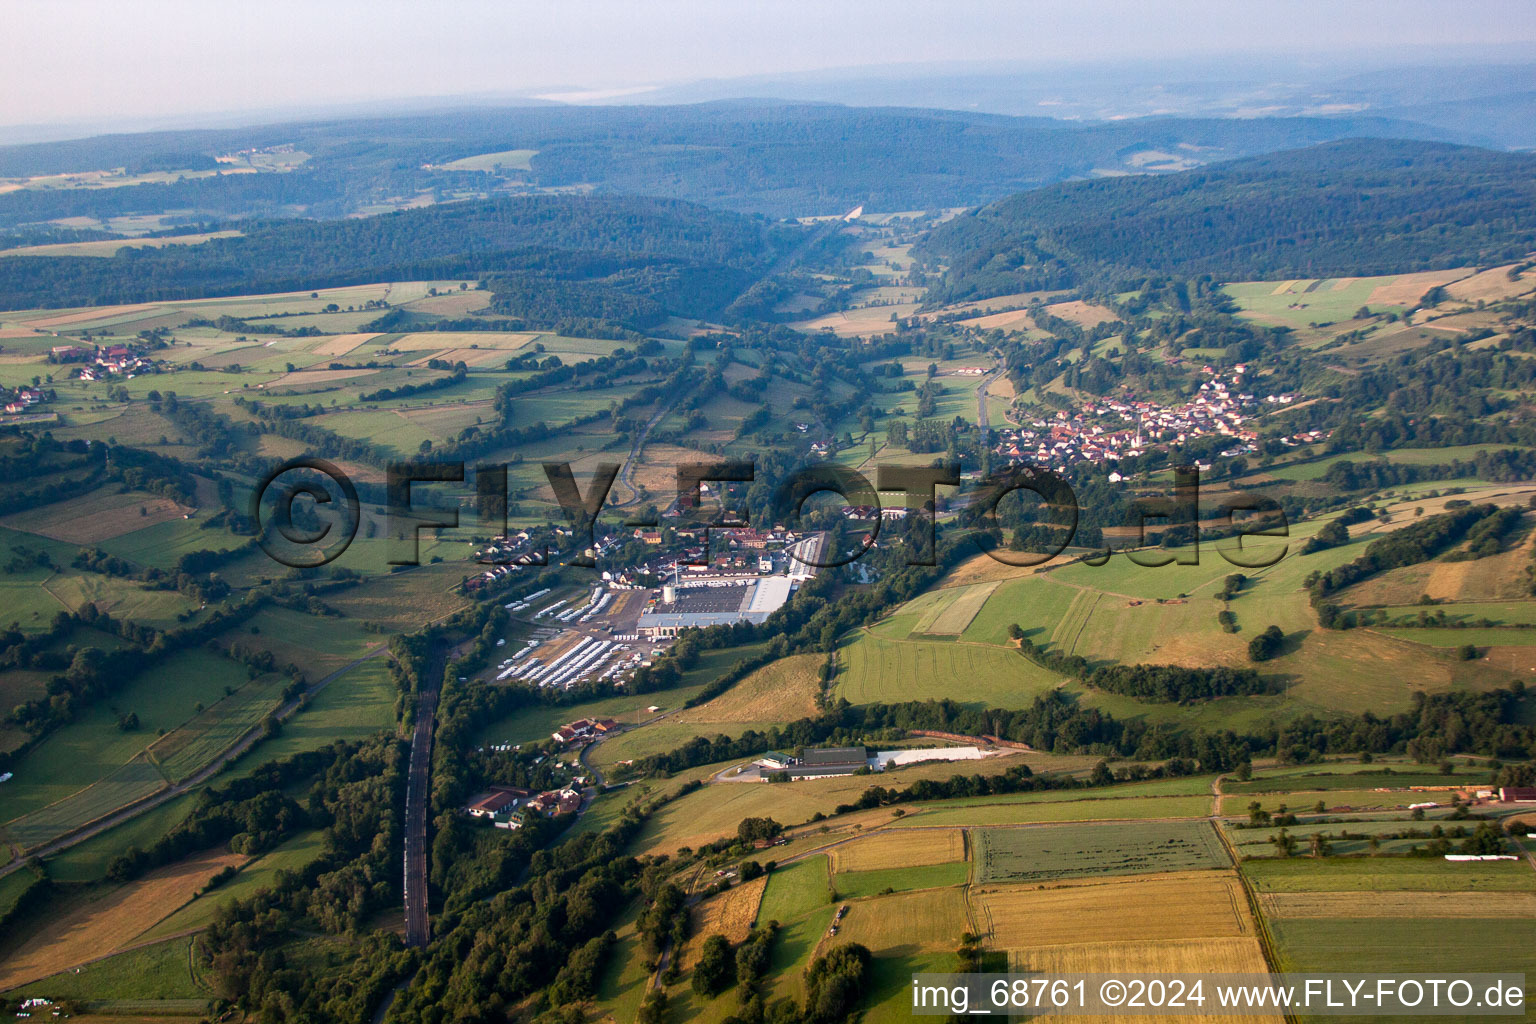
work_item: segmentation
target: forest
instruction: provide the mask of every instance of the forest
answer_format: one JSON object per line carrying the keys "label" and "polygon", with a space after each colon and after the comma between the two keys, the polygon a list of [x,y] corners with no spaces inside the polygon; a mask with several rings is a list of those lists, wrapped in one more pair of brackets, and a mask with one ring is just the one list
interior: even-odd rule
{"label": "forest", "polygon": [[1277,279],[1379,274],[1514,261],[1523,258],[1536,225],[1536,157],[1434,143],[1354,139],[1162,176],[1139,175],[1066,183],[1010,197],[938,227],[917,250],[949,267],[944,279],[929,295],[929,302],[947,302],[1042,289],[1075,287],[1111,291],[1134,287],[1148,277],[1216,275],[1221,280]]}
{"label": "forest", "polygon": [[[177,299],[265,291],[300,290],[395,279],[531,275],[546,281],[582,281],[589,289],[603,284],[640,302],[663,295],[671,310],[696,315],[723,307],[802,232],[790,227],[771,227],[759,220],[672,200],[610,197],[546,196],[450,204],[340,221],[288,221],[249,226],[241,237],[215,239],[200,245],[125,250],[110,258],[24,256],[9,259],[0,289],[0,307],[12,309]],[[677,286],[709,273],[726,276],[727,287],[693,288]],[[587,305],[578,303],[571,315],[592,316]]]}

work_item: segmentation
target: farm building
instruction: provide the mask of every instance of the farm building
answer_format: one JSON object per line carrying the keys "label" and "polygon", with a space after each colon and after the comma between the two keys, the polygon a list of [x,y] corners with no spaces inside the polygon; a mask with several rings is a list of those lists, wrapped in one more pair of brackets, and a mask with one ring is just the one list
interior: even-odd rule
{"label": "farm building", "polygon": [[783,770],[793,779],[850,775],[869,766],[866,749],[862,747],[840,747],[836,748],[814,748],[804,750],[801,757]]}
{"label": "farm building", "polygon": [[617,723],[610,719],[592,719],[584,718],[561,726],[552,733],[552,738],[563,744],[578,740],[607,734],[617,728]]}
{"label": "farm building", "polygon": [[1501,802],[1518,803],[1536,803],[1536,787],[1501,787],[1499,791],[1499,798]]}
{"label": "farm building", "polygon": [[467,813],[475,817],[495,817],[515,808],[521,800],[531,795],[531,791],[507,787],[502,787],[472,801],[466,808]]}

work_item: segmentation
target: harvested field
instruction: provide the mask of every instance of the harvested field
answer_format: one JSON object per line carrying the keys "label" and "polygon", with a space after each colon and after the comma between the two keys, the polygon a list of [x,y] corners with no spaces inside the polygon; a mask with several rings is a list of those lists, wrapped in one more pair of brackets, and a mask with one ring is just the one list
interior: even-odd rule
{"label": "harvested field", "polygon": [[451,363],[463,362],[470,366],[480,366],[504,363],[508,358],[505,349],[483,348],[458,348],[444,349],[409,361],[407,366],[423,366],[433,360],[439,360]]}
{"label": "harvested field", "polygon": [[1044,312],[1076,323],[1089,330],[1101,323],[1118,319],[1117,315],[1106,308],[1081,301],[1073,301],[1048,305]]}
{"label": "harvested field", "polygon": [[1536,893],[1492,892],[1373,891],[1369,892],[1295,892],[1263,893],[1259,897],[1261,911],[1266,917],[1278,919],[1295,918],[1470,918],[1481,919],[1504,918],[1536,919]]}
{"label": "harvested field", "polygon": [[1029,329],[1035,325],[1028,309],[1021,309],[990,314],[959,321],[964,325],[984,329]]}
{"label": "harvested field", "polygon": [[862,944],[879,956],[899,956],[921,951],[952,951],[961,933],[970,930],[964,891],[959,886],[872,898],[851,903],[833,943],[853,942]]}
{"label": "harvested field", "polygon": [[1388,283],[1378,285],[1371,293],[1368,302],[1373,307],[1379,304],[1406,306],[1414,306],[1426,292],[1438,285],[1445,285],[1470,276],[1471,271],[1466,268],[1415,273],[1400,275]]}
{"label": "harvested field", "polygon": [[686,970],[696,964],[705,938],[717,934],[725,936],[733,945],[742,942],[751,930],[768,879],[767,875],[736,886],[725,893],[702,902],[692,909],[692,936],[684,947],[681,962]]}
{"label": "harvested field", "polygon": [[831,313],[811,320],[794,323],[789,326],[812,333],[827,329],[831,330],[840,337],[870,336],[888,333],[895,329],[895,320],[910,317],[917,309],[919,304],[915,302],[866,307]]}
{"label": "harvested field", "polygon": [[822,655],[804,654],[780,659],[754,672],[720,696],[698,707],[679,712],[671,721],[682,723],[736,723],[788,722],[817,715],[816,696],[819,691],[818,671],[823,661]]}
{"label": "harvested field", "polygon": [[375,374],[379,371],[372,369],[339,369],[335,370],[301,370],[287,373],[273,381],[268,387],[273,388],[284,387],[299,388],[367,376]]}
{"label": "harvested field", "polygon": [[1036,886],[982,886],[971,888],[972,907],[984,941],[988,947],[1013,950],[1086,943],[1140,943],[1165,940],[1252,937],[1255,932],[1238,879],[1231,871],[1169,874],[1160,876],[1086,881],[1043,889]]}
{"label": "harvested field", "polygon": [[1229,859],[1213,827],[1206,821],[1154,822],[1134,825],[1067,825],[1048,827],[977,829],[972,832],[979,880],[988,883],[1011,881],[1044,881],[1089,875],[1150,873],[1229,866]]}
{"label": "harvested field", "polygon": [[492,350],[508,353],[522,348],[541,337],[537,332],[423,332],[407,334],[390,343],[389,347],[400,351],[427,350],[437,351],[445,349],[473,347],[478,350]]}
{"label": "harvested field", "polygon": [[337,357],[345,355],[380,335],[375,333],[354,333],[337,335],[310,350],[315,354],[330,357]]}
{"label": "harvested field", "polygon": [[50,919],[0,966],[0,991],[63,971],[128,945],[138,935],[189,900],[214,875],[227,866],[242,864],[247,858],[221,850],[210,851],[157,870],[98,899],[83,902]]}
{"label": "harvested field", "polygon": [[1511,281],[1507,273],[1513,265],[1488,269],[1457,281],[1447,287],[1448,294],[1454,299],[1469,302],[1483,300],[1491,302],[1524,294],[1536,286],[1536,275],[1528,270],[1520,275],[1518,280]]}
{"label": "harvested field", "polygon": [[152,311],[162,308],[154,304],[127,305],[95,307],[70,313],[51,315],[25,321],[28,326],[36,328],[51,328],[76,325],[138,312]]}
{"label": "harvested field", "polygon": [[88,545],[118,537],[164,522],[181,518],[192,510],[170,499],[141,492],[112,493],[105,490],[99,490],[83,496],[13,514],[0,519],[0,525],[70,543]]}
{"label": "harvested field", "polygon": [[833,873],[892,869],[966,860],[965,838],[962,829],[926,829],[879,833],[838,846],[829,851]]}

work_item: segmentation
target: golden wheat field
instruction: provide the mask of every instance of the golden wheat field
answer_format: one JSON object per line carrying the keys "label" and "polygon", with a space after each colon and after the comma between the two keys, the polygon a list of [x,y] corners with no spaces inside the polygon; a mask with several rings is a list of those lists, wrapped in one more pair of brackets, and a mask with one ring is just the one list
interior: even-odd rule
{"label": "golden wheat field", "polygon": [[711,935],[724,935],[733,945],[741,942],[748,936],[769,877],[765,875],[757,879],[737,885],[726,892],[696,905],[691,911],[692,935],[683,949],[681,961],[686,969],[698,962],[704,939]]}
{"label": "golden wheat field", "polygon": [[[1052,976],[1066,973],[1131,974],[1222,973],[1267,973],[1268,969],[1256,937],[1176,939],[1154,942],[1122,942],[1080,943],[1016,952],[1009,959],[1013,971],[1039,971]],[[1176,1017],[1182,1022],[1246,1021],[1282,1021],[1281,1016],[1199,1014]],[[1109,1015],[1092,1017],[1095,1022],[1145,1022],[1154,1018],[1146,1016]],[[1031,1018],[1041,1021],[1076,1019],[1048,1015]]]}
{"label": "golden wheat field", "polygon": [[1251,937],[1255,931],[1235,872],[1182,872],[1169,874],[1097,880],[1048,888],[1014,885],[991,885],[970,890],[974,916],[988,947],[1011,950],[1086,943],[1133,943],[1177,939]]}
{"label": "golden wheat field", "polygon": [[1266,893],[1259,896],[1261,912],[1267,917],[1278,919],[1318,918],[1513,918],[1536,919],[1536,893],[1494,892],[1452,892],[1374,891],[1370,892],[1322,892]]}
{"label": "golden wheat field", "polygon": [[911,867],[966,860],[966,848],[963,830],[958,829],[909,830],[879,833],[835,847],[829,851],[832,873]]}

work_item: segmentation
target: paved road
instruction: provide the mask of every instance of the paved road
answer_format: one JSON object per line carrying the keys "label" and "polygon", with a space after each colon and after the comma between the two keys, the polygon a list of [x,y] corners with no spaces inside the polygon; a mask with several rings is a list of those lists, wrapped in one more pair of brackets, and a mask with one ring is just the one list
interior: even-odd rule
{"label": "paved road", "polygon": [[[26,853],[25,858],[19,856],[0,869],[0,878],[24,866],[26,859],[49,857],[149,811],[205,783],[227,765],[245,753],[263,737],[261,725],[251,728],[209,764],[184,780]],[[386,652],[387,647],[381,646],[331,673],[309,687],[299,696],[280,707],[274,714],[282,722],[296,713],[302,700],[318,693],[331,682],[363,661]]]}
{"label": "paved road", "polygon": [[987,399],[989,386],[1003,374],[1005,367],[1000,365],[982,379],[975,390],[977,401],[977,417],[980,430],[984,438],[989,428],[989,413]]}
{"label": "paved road", "polygon": [[427,835],[431,756],[436,711],[447,654],[443,651],[433,658],[418,696],[415,724],[412,737],[406,796],[404,852],[404,897],[406,946],[425,947],[430,937]]}

